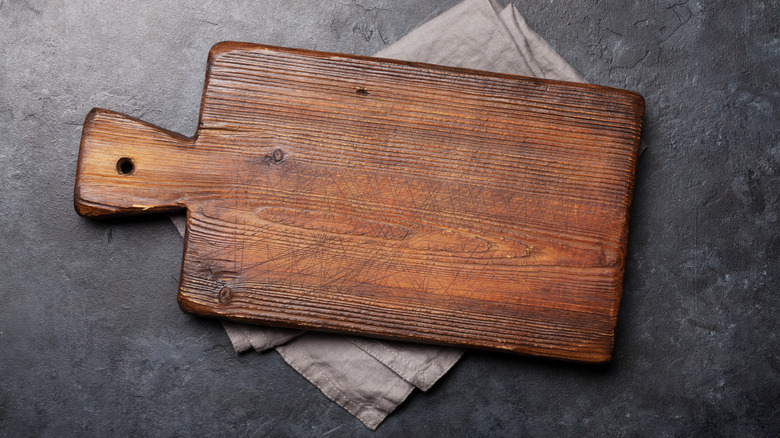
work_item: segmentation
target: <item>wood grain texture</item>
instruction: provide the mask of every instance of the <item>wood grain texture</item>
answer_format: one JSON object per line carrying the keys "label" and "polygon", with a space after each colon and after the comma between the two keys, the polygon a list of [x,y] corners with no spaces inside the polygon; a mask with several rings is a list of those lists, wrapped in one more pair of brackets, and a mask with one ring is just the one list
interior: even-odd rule
{"label": "wood grain texture", "polygon": [[610,360],[623,279],[629,212],[644,104],[641,95],[624,90],[386,60],[237,43],[221,43],[212,48],[196,137],[186,138],[117,113],[96,109],[85,120],[75,190],[76,211],[89,217],[187,209],[188,219],[178,301],[184,311],[248,322],[492,349],[590,362]]}

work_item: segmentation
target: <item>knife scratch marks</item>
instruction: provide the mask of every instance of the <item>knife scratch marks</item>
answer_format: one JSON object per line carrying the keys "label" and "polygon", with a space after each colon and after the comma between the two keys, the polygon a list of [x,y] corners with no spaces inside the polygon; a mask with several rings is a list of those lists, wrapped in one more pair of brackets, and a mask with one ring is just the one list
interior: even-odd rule
{"label": "knife scratch marks", "polygon": [[[325,291],[342,296],[370,296],[379,292],[423,305],[438,302],[443,295],[453,300],[453,312],[462,311],[463,299],[523,302],[526,294],[538,289],[538,283],[527,282],[523,273],[575,263],[596,267],[604,263],[603,249],[577,240],[567,241],[567,235],[558,236],[555,243],[524,220],[529,208],[538,209],[537,202],[520,191],[512,192],[431,178],[381,174],[373,170],[358,171],[298,160],[292,154],[281,163],[273,166],[253,159],[235,160],[235,181],[225,198],[205,202],[199,212],[203,217],[203,227],[230,232],[229,237],[209,241],[226,243],[221,254],[211,259],[232,261],[230,269],[214,268],[215,272],[235,271],[234,281],[251,286],[243,290],[256,295],[277,287],[287,290],[289,306],[300,304]],[[536,222],[545,217],[536,213]]]}

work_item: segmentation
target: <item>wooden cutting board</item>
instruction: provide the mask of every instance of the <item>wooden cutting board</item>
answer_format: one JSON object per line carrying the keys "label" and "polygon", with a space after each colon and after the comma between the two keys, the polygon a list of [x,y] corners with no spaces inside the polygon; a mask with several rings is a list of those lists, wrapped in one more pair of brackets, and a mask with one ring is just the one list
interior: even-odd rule
{"label": "wooden cutting board", "polygon": [[178,298],[181,309],[196,314],[249,322],[499,350],[589,362],[610,360],[623,279],[629,214],[644,104],[640,94],[617,89],[397,61],[238,43],[219,43],[211,50],[197,133],[192,139],[110,111],[96,108],[86,117],[75,185],[75,209],[83,216],[113,216],[187,209],[187,227]]}

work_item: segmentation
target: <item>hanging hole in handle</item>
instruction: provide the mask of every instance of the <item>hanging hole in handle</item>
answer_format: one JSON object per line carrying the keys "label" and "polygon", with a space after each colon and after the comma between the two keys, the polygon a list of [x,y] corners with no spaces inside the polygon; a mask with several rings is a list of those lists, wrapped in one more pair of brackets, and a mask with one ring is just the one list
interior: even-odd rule
{"label": "hanging hole in handle", "polygon": [[122,157],[117,161],[116,168],[117,172],[121,175],[127,175],[131,174],[134,170],[134,164],[131,158],[126,157]]}

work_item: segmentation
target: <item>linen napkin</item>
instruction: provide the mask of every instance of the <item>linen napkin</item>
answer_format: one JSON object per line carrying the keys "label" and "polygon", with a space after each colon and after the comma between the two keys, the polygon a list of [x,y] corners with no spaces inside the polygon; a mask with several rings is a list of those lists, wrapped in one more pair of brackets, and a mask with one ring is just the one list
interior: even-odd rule
{"label": "linen napkin", "polygon": [[[463,353],[462,349],[396,342],[342,335],[307,332],[296,330],[256,326],[223,321],[223,325],[236,351],[242,352],[253,349],[259,352],[275,347],[285,361],[317,387],[329,398],[344,408],[373,430],[416,388],[426,391],[455,364]],[[378,57],[421,62],[570,81],[583,81],[582,77],[557,54],[541,37],[531,30],[514,6],[501,7],[495,0],[466,0],[416,29],[399,41],[377,53]],[[183,234],[184,217],[174,217],[174,222]]]}

